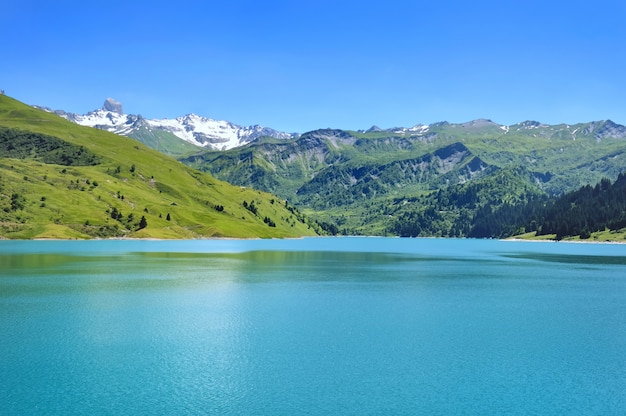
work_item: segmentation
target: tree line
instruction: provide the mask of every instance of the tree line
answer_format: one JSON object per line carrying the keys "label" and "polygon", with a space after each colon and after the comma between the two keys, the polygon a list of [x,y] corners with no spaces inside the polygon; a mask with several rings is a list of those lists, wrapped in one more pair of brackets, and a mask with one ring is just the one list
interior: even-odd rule
{"label": "tree line", "polygon": [[388,229],[389,233],[406,237],[429,236],[485,238],[505,238],[533,231],[538,235],[554,235],[557,240],[577,235],[584,239],[590,237],[592,233],[607,230],[615,231],[626,228],[626,173],[621,173],[613,183],[608,179],[602,179],[596,186],[587,185],[557,197],[552,197],[522,184],[517,173],[501,176],[497,184],[492,180],[448,187],[423,197],[403,200],[403,204],[412,204],[417,208],[399,211]]}
{"label": "tree line", "polygon": [[71,144],[53,136],[21,130],[13,128],[0,127],[0,157],[7,158],[39,160],[44,163],[68,166],[92,166],[100,163],[100,158],[93,153],[81,146]]}
{"label": "tree line", "polygon": [[484,213],[477,213],[476,222],[482,229],[473,236],[480,237],[507,237],[513,235],[520,230],[528,232],[534,231],[539,235],[547,235],[554,234],[557,240],[572,236],[579,236],[583,239],[589,238],[592,233],[606,230],[615,231],[626,228],[626,173],[621,173],[613,184],[609,179],[602,179],[596,186],[587,185],[556,198],[540,198],[520,206],[504,206],[495,211]]}

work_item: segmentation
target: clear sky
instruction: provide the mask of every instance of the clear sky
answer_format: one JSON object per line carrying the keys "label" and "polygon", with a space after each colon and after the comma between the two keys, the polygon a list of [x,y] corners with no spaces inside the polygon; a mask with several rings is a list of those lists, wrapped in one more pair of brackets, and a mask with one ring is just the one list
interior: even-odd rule
{"label": "clear sky", "polygon": [[319,128],[365,129],[373,125],[385,128],[445,121],[463,122],[482,117],[507,125],[530,119],[552,124],[609,119],[626,125],[626,4],[623,0],[567,1],[533,0],[343,1],[339,0],[265,1],[58,1],[9,0],[0,4],[0,87],[8,95],[25,102],[81,114],[100,107],[109,96],[123,103],[125,112],[152,118],[171,118],[191,113],[244,125],[259,124],[284,131],[303,132]]}

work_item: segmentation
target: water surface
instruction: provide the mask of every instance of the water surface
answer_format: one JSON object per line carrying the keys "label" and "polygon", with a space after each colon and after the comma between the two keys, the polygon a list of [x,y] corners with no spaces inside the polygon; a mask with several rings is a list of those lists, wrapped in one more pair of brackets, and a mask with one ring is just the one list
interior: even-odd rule
{"label": "water surface", "polygon": [[626,415],[626,245],[504,242],[483,240],[362,238],[313,238],[299,240],[105,241],[1,241],[0,251],[0,414],[157,414],[344,415],[389,414],[470,415],[482,414],[543,415]]}

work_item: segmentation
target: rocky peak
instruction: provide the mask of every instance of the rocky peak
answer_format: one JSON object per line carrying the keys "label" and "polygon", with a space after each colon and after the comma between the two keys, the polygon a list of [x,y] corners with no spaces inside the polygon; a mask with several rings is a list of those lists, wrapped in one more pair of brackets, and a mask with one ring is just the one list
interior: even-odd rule
{"label": "rocky peak", "polygon": [[600,125],[595,132],[595,137],[597,141],[600,141],[607,138],[617,138],[619,139],[626,138],[626,127],[621,125],[617,124],[610,120],[606,120],[606,121],[599,123]]}
{"label": "rocky peak", "polygon": [[589,123],[587,127],[582,130],[582,134],[586,136],[592,136],[599,142],[607,138],[617,138],[619,139],[626,138],[626,127],[621,125],[617,124],[610,120],[606,120],[602,121],[596,121]]}
{"label": "rocky peak", "polygon": [[107,98],[104,103],[102,109],[106,111],[114,112],[119,114],[123,114],[122,104],[112,98]]}
{"label": "rocky peak", "polygon": [[376,132],[380,132],[383,130],[374,124],[373,126],[369,128],[369,129],[365,131],[367,133]]}
{"label": "rocky peak", "polygon": [[497,126],[497,123],[494,123],[492,120],[488,119],[477,119],[468,122],[462,123],[459,125],[464,128],[480,128],[490,126]]}

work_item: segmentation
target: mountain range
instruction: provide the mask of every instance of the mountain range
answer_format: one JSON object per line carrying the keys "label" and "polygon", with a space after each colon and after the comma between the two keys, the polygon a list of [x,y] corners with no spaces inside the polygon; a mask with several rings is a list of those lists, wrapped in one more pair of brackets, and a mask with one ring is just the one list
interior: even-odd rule
{"label": "mountain range", "polygon": [[[260,137],[272,137],[280,139],[291,139],[298,134],[282,132],[258,125],[248,126],[242,126],[223,120],[216,120],[192,114],[186,115],[171,119],[147,119],[139,115],[125,114],[121,103],[111,98],[107,98],[101,108],[82,115],[61,110],[54,110],[44,107],[36,107],[56,114],[80,125],[92,127],[133,138],[161,151],[173,155],[187,154],[203,148],[215,150],[225,150],[243,145]],[[187,143],[193,146],[184,145]]]}
{"label": "mountain range", "polygon": [[[242,146],[224,151],[205,151],[179,159],[184,163],[231,183],[267,191],[289,200],[320,221],[335,224],[348,234],[395,234],[398,227],[394,223],[416,212],[446,213],[420,217],[422,235],[442,235],[467,236],[472,231],[462,223],[469,224],[478,210],[487,205],[495,209],[505,204],[518,203],[542,195],[554,197],[607,178],[614,180],[626,169],[626,128],[609,120],[574,124],[549,125],[534,121],[527,121],[505,127],[484,118],[469,122],[457,124],[443,122],[406,128],[381,129],[375,128],[359,131],[331,129],[316,130],[288,140],[261,138]],[[475,201],[470,208],[455,206],[455,201],[467,197]]]}
{"label": "mountain range", "polygon": [[[300,134],[278,133],[270,129],[269,134],[247,135],[246,128],[193,115],[167,120],[146,120],[139,116],[124,115],[120,102],[107,98],[102,109],[80,116],[58,111],[54,113],[74,122],[110,130],[132,137],[164,153],[176,156],[180,162],[228,183],[248,189],[256,189],[273,194],[299,209],[328,232],[365,235],[448,236],[463,237],[471,236],[496,237],[524,232],[523,221],[509,223],[503,212],[522,212],[521,207],[530,204],[533,210],[550,199],[606,179],[615,180],[626,170],[626,127],[609,120],[552,125],[530,120],[511,125],[502,125],[485,118],[462,123],[442,122],[384,129],[374,126],[365,130],[320,129]],[[493,218],[504,225],[495,227],[487,223]],[[171,143],[183,143],[190,148],[176,147]]]}
{"label": "mountain range", "polygon": [[[82,115],[61,110],[52,110],[46,107],[35,106],[33,107],[54,113],[79,125],[93,127],[136,139],[150,145],[150,140],[144,140],[148,134],[170,134],[179,139],[192,145],[188,150],[216,150],[221,151],[243,146],[263,137],[269,137],[284,140],[298,138],[301,133],[287,133],[259,125],[241,126],[225,120],[216,120],[191,113],[180,117],[160,119],[147,119],[139,115],[125,114],[121,103],[108,97],[101,108]],[[422,137],[426,140],[432,140],[442,129],[470,134],[482,133],[493,135],[502,135],[510,132],[531,131],[533,136],[548,138],[563,138],[568,137],[575,141],[577,136],[587,137],[591,135],[598,141],[608,138],[626,138],[626,128],[609,120],[596,121],[587,123],[550,125],[535,121],[526,121],[510,126],[502,125],[487,119],[478,119],[463,123],[455,124],[444,121],[428,125],[418,124],[412,127],[398,127],[382,129],[374,125],[369,129],[356,131],[362,134],[384,134],[392,136]]]}

